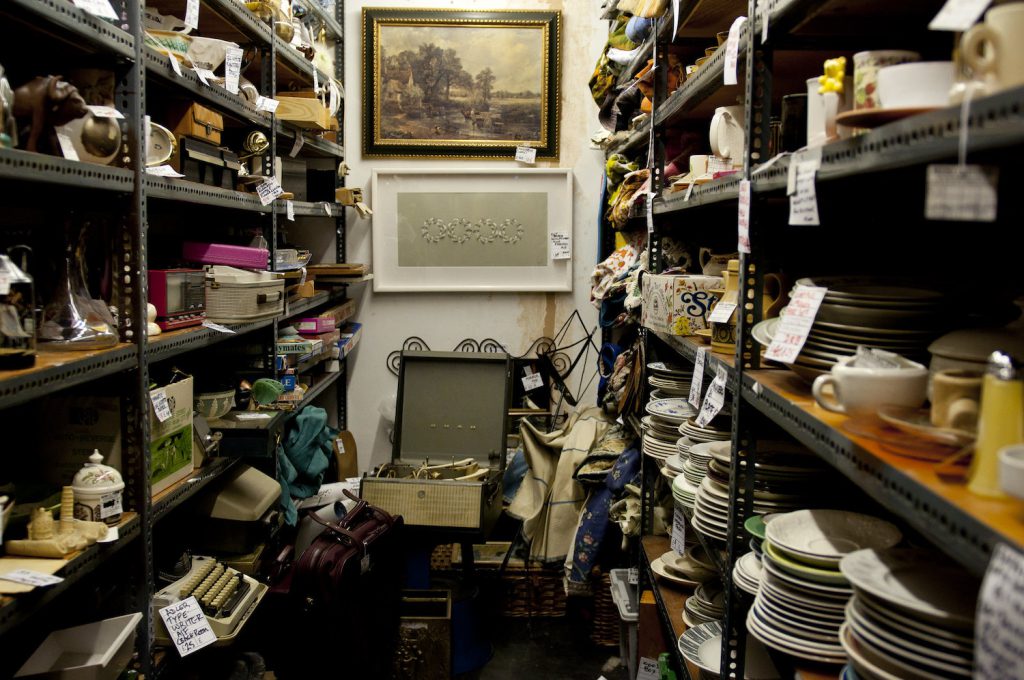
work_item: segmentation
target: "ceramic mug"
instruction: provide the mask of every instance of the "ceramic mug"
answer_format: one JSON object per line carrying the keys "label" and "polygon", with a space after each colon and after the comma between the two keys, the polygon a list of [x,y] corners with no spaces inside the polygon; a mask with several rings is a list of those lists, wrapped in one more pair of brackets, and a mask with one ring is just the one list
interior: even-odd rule
{"label": "ceramic mug", "polygon": [[877,74],[878,92],[878,99],[880,106],[889,109],[945,107],[949,102],[949,93],[955,82],[955,68],[953,62],[919,62],[895,65],[882,68]]}
{"label": "ceramic mug", "polygon": [[968,431],[976,431],[983,375],[979,372],[954,369],[938,371],[931,379],[931,403],[930,418],[932,425],[937,427],[950,428]]}
{"label": "ceramic mug", "polygon": [[854,53],[854,94],[853,109],[868,109],[879,108],[883,106],[877,93],[878,85],[878,71],[885,67],[919,61],[921,55],[913,51],[898,50],[873,50]]}
{"label": "ceramic mug", "polygon": [[737,161],[742,162],[745,146],[744,117],[744,109],[742,105],[729,106],[717,108],[711,122],[710,131],[710,144],[713,154],[718,157],[732,159],[734,166]]}
{"label": "ceramic mug", "polygon": [[[928,369],[921,364],[900,357],[901,368],[864,368],[847,365],[856,359],[852,356],[840,359],[832,368],[829,374],[818,376],[813,383],[812,392],[818,405],[829,411],[851,415],[875,415],[880,406],[889,405],[917,408],[925,402],[928,380]],[[824,394],[824,388],[832,385],[834,400]]]}
{"label": "ceramic mug", "polygon": [[852,128],[844,127],[840,129],[836,123],[836,118],[839,113],[847,111],[851,108],[851,88],[852,80],[848,75],[844,82],[844,90],[842,94],[831,92],[823,94],[819,92],[820,84],[817,77],[807,80],[807,146],[812,147],[821,146],[829,142],[842,138],[848,138],[852,132]]}
{"label": "ceramic mug", "polygon": [[718,254],[713,254],[710,248],[702,247],[699,251],[699,259],[703,274],[706,276],[712,276],[721,277],[723,272],[727,269],[729,259],[738,259],[738,253]]}
{"label": "ceramic mug", "polygon": [[973,26],[963,37],[961,51],[964,59],[973,72],[984,81],[986,95],[1024,84],[1024,3],[1019,2],[994,7],[986,13],[984,22]]}

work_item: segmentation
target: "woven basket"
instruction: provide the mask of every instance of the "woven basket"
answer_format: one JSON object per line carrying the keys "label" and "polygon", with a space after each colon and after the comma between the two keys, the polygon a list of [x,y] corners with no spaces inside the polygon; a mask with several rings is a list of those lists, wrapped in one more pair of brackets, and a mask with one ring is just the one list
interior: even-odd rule
{"label": "woven basket", "polygon": [[566,596],[563,584],[563,571],[560,567],[550,568],[532,567],[528,569],[509,565],[501,576],[503,591],[499,610],[502,615],[512,617],[561,617],[566,615]]}
{"label": "woven basket", "polygon": [[453,544],[448,543],[436,546],[431,555],[430,562],[430,569],[433,571],[448,571],[452,569]]}
{"label": "woven basket", "polygon": [[606,572],[601,572],[600,577],[594,579],[594,607],[592,631],[590,636],[592,641],[599,646],[618,647],[620,640],[620,618],[618,610],[612,598],[610,584],[610,575]]}

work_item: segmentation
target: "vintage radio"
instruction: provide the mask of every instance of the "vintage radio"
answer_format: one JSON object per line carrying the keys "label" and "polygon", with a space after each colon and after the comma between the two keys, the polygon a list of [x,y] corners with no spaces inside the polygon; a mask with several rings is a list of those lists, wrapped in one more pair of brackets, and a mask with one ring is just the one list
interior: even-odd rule
{"label": "vintage radio", "polygon": [[206,304],[205,271],[198,269],[167,269],[165,270],[149,270],[149,302],[155,306],[157,311],[157,323],[161,330],[167,331],[201,324],[206,319]]}
{"label": "vintage radio", "polygon": [[511,361],[506,353],[426,352],[405,352],[401,355],[394,444],[391,462],[380,467],[373,476],[362,478],[361,495],[366,501],[391,513],[403,515],[406,526],[446,531],[468,539],[481,539],[487,535],[501,511],[501,487],[505,461]]}
{"label": "vintage radio", "polygon": [[259,320],[284,313],[284,280],[271,272],[261,271],[248,271],[220,265],[210,265],[206,269],[207,303],[207,315],[210,320],[219,323],[233,323]]}

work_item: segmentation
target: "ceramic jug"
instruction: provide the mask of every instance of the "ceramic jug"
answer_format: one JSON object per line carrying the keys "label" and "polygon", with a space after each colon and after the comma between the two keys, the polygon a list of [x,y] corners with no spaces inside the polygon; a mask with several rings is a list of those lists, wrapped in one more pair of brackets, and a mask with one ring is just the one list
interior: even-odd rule
{"label": "ceramic jug", "polygon": [[716,157],[732,159],[734,165],[742,162],[745,146],[744,121],[744,109],[742,105],[729,106],[717,108],[711,122],[709,140],[712,151]]}
{"label": "ceramic jug", "polygon": [[699,259],[702,271],[705,276],[722,276],[728,265],[729,259],[734,259],[738,257],[738,253],[724,254],[713,254],[710,248],[702,247],[699,251]]}

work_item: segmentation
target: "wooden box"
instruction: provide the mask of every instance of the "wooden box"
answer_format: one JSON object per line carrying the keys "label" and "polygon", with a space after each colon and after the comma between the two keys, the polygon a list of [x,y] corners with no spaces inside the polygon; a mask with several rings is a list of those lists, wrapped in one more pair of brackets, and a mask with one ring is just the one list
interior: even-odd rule
{"label": "wooden box", "polygon": [[219,146],[224,128],[223,116],[217,112],[206,108],[197,103],[193,103],[186,108],[180,111],[172,130],[175,135],[204,140]]}
{"label": "wooden box", "polygon": [[277,95],[279,105],[275,113],[277,119],[289,122],[298,127],[306,129],[331,130],[336,124],[327,107],[311,92],[293,92]]}

